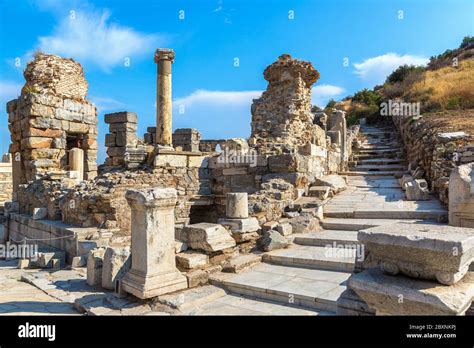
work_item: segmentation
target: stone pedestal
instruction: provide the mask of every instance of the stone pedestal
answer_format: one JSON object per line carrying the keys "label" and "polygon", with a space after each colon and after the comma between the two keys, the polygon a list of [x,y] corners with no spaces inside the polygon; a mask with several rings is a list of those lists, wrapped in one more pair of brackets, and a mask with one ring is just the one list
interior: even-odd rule
{"label": "stone pedestal", "polygon": [[226,217],[231,219],[238,218],[248,218],[248,196],[246,192],[242,193],[227,193],[226,198]]}
{"label": "stone pedestal", "polygon": [[84,152],[82,149],[78,148],[74,148],[69,151],[69,167],[71,171],[74,171],[78,173],[77,175],[77,179],[81,181],[83,180],[84,168]]}
{"label": "stone pedestal", "polygon": [[172,146],[172,77],[171,70],[175,55],[173,49],[156,49],[154,62],[157,63],[158,72],[157,83],[157,118],[156,141],[158,145],[167,146]]}
{"label": "stone pedestal", "polygon": [[176,269],[174,242],[174,209],[177,199],[176,189],[166,188],[148,188],[150,189],[132,190],[127,191],[126,198],[131,208],[131,217],[132,235],[131,248],[132,262],[131,269],[124,277],[122,283],[123,289],[137,297],[143,299],[149,298],[187,288],[187,278]]}

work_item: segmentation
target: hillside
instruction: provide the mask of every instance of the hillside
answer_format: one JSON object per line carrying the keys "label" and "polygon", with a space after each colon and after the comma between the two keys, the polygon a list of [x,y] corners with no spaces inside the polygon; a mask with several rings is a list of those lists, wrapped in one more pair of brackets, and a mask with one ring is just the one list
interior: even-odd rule
{"label": "hillside", "polygon": [[331,101],[326,108],[329,109],[335,107],[346,111],[349,123],[356,123],[359,118],[366,117],[369,123],[381,122],[385,119],[380,115],[384,103],[393,102],[414,103],[419,105],[420,113],[425,117],[430,116],[431,121],[446,129],[462,128],[464,130],[471,129],[474,135],[474,37],[465,37],[458,49],[448,50],[437,56],[431,57],[429,64],[425,67],[403,65],[399,67],[389,75],[383,85],[376,86],[372,89],[365,89],[345,98],[340,102]]}

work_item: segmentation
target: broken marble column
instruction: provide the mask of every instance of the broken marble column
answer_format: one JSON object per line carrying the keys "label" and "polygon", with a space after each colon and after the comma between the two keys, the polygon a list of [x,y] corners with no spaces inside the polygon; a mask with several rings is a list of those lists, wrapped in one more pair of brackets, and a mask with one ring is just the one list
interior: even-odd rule
{"label": "broken marble column", "polygon": [[464,278],[457,283],[448,287],[440,286],[435,282],[399,276],[396,277],[384,274],[381,270],[374,268],[359,273],[353,274],[348,280],[348,288],[354,291],[367,304],[370,309],[375,311],[376,315],[464,315],[469,308],[474,298],[474,272],[468,272]]}
{"label": "broken marble column", "polygon": [[470,265],[474,260],[474,229],[455,227],[444,225],[403,223],[395,223],[366,229],[358,231],[358,240],[363,243],[372,260],[377,262],[385,273],[393,275],[400,273],[416,278],[435,280],[444,285],[453,285],[462,279],[468,271]]}
{"label": "broken marble column", "polygon": [[333,134],[329,132],[339,132],[340,134],[341,161],[340,169],[343,170],[348,160],[347,141],[347,125],[344,111],[334,109],[329,117],[329,130],[328,134]]}
{"label": "broken marble column", "polygon": [[70,171],[72,171],[77,172],[77,176],[74,176],[78,179],[76,180],[82,181],[83,180],[84,168],[84,152],[82,149],[78,148],[72,148],[69,152],[69,167]]}
{"label": "broken marble column", "polygon": [[226,193],[226,218],[248,218],[248,194],[245,192],[240,192],[238,193]]}
{"label": "broken marble column", "polygon": [[462,165],[455,168],[451,173],[449,180],[449,224],[454,226],[474,228],[474,162],[468,164]]}
{"label": "broken marble column", "polygon": [[157,81],[157,101],[156,105],[157,109],[157,129],[156,140],[157,144],[166,147],[172,147],[172,63],[174,62],[175,52],[171,49],[160,48],[156,50],[154,60],[157,65],[158,70]]}
{"label": "broken marble column", "polygon": [[137,190],[128,190],[125,196],[131,209],[131,252],[132,262],[130,271],[126,274],[122,281],[122,286],[125,291],[141,299],[149,298],[187,288],[187,279],[177,270],[175,261],[174,214],[174,209],[177,199],[177,191],[172,188],[149,188]]}
{"label": "broken marble column", "polygon": [[258,220],[254,217],[248,217],[248,194],[244,192],[245,193],[227,193],[226,198],[226,218],[220,218],[217,223],[227,226],[231,231],[235,240],[238,242],[250,240],[253,237],[257,238],[259,226]]}

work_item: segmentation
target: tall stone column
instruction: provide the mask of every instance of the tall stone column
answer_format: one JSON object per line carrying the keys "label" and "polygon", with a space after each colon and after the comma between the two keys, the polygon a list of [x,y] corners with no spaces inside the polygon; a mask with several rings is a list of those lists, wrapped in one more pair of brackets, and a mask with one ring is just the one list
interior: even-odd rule
{"label": "tall stone column", "polygon": [[127,190],[126,198],[131,210],[131,224],[132,228],[131,253],[132,263],[130,271],[126,274],[122,281],[123,290],[137,297],[143,299],[149,298],[187,288],[187,278],[176,269],[174,242],[174,209],[177,199],[177,193],[175,189],[169,188],[149,188],[137,190]]}
{"label": "tall stone column", "polygon": [[171,49],[160,48],[156,50],[154,60],[157,65],[158,72],[157,77],[157,118],[156,141],[157,145],[168,147],[172,147],[172,75],[171,71],[175,55],[174,51]]}

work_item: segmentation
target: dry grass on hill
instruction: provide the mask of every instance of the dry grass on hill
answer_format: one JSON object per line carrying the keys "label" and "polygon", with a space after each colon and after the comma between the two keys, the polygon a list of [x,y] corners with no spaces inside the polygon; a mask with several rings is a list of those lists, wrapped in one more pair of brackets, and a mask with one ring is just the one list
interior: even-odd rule
{"label": "dry grass on hill", "polygon": [[459,66],[455,68],[451,66],[444,67],[440,69],[424,71],[422,78],[411,86],[404,94],[411,100],[415,100],[419,98],[431,104],[437,104],[443,109],[474,108],[474,58],[470,58],[459,62]]}
{"label": "dry grass on hill", "polygon": [[450,110],[438,112],[428,113],[424,113],[423,116],[424,121],[430,124],[430,127],[434,126],[439,129],[440,132],[450,132],[463,131],[471,135],[474,135],[474,109],[470,109],[468,110]]}

